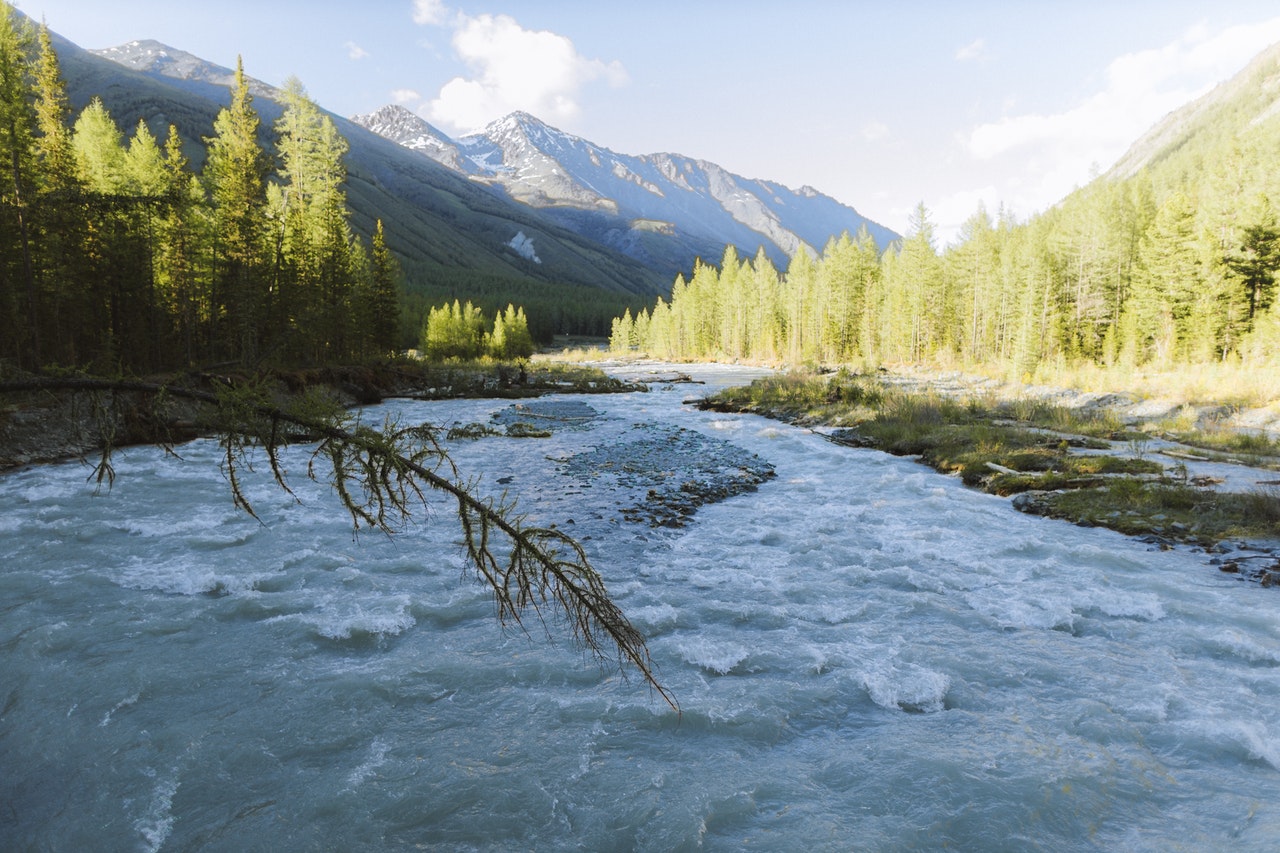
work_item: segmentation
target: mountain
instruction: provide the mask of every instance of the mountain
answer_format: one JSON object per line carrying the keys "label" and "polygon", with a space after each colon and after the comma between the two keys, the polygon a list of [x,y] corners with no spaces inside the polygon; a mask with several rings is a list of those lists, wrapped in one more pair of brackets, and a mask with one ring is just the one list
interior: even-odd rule
{"label": "mountain", "polygon": [[[487,186],[366,130],[342,117],[329,114],[349,145],[346,189],[353,228],[367,240],[379,218],[384,222],[388,244],[403,265],[406,290],[422,299],[471,298],[488,307],[514,300],[529,307],[539,300],[574,306],[568,313],[598,312],[606,334],[609,320],[625,305],[638,304],[670,289],[672,277],[587,237]],[[94,54],[54,34],[54,40],[73,107],[77,111],[99,96],[119,126],[129,131],[144,119],[159,139],[165,137],[169,123],[177,125],[193,168],[200,169],[205,153],[202,140],[213,135],[214,118],[229,101],[232,71],[155,41],[137,41]],[[260,138],[265,149],[274,149],[274,124],[282,112],[273,87],[258,83],[253,104],[262,119]],[[566,311],[547,304],[545,313],[563,331]]]}
{"label": "mountain", "polygon": [[1125,179],[1133,176],[1145,168],[1189,174],[1202,164],[1195,161],[1200,151],[1223,148],[1223,141],[1270,133],[1280,115],[1280,42],[1261,52],[1240,72],[1199,98],[1170,113],[1135,142],[1126,153],[1103,177],[1110,179]]}
{"label": "mountain", "polygon": [[[168,46],[154,40],[137,40],[120,46],[103,49],[92,49],[88,52],[136,71],[184,80],[191,80],[214,84],[229,88],[234,84],[234,71],[207,61],[186,52]],[[246,74],[246,81],[253,96],[279,100],[282,91]]]}
{"label": "mountain", "polygon": [[760,245],[781,265],[802,246],[819,252],[831,237],[865,228],[882,248],[900,236],[809,186],[796,191],[773,182],[742,178],[715,164],[675,154],[623,155],[559,130],[524,112],[513,113],[470,135],[454,140],[401,106],[386,106],[371,114],[355,116],[352,121],[479,182],[503,189],[512,199],[544,212],[568,227],[652,265],[687,269],[694,256],[717,259],[726,244],[733,243],[749,255]]}

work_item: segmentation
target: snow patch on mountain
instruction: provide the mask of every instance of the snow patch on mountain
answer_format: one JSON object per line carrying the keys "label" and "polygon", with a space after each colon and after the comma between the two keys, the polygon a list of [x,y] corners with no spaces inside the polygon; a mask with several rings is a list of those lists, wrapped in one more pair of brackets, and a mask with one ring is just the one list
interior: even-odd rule
{"label": "snow patch on mountain", "polygon": [[533,245],[533,239],[525,235],[523,231],[519,231],[506,245],[513,249],[520,256],[537,264],[542,264],[541,260],[537,255]]}

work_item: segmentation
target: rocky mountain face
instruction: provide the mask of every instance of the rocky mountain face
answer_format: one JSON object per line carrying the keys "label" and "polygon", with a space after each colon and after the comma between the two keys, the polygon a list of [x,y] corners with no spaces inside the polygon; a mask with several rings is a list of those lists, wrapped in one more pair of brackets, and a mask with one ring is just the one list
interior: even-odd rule
{"label": "rocky mountain face", "polygon": [[352,117],[352,121],[372,132],[411,150],[420,152],[455,171],[472,174],[477,171],[473,164],[463,155],[458,147],[447,135],[405,108],[389,104],[370,114]]}
{"label": "rocky mountain face", "polygon": [[865,227],[881,248],[899,236],[811,187],[794,190],[773,182],[742,178],[712,163],[675,154],[622,155],[550,126],[526,113],[516,112],[492,123],[479,132],[454,140],[401,106],[387,106],[373,113],[354,117],[352,121],[475,180],[502,188],[512,199],[541,210],[564,224],[649,263],[682,258],[678,266],[685,269],[694,255],[715,260],[729,242],[748,255],[761,246],[781,265],[802,246],[820,252],[829,238]]}

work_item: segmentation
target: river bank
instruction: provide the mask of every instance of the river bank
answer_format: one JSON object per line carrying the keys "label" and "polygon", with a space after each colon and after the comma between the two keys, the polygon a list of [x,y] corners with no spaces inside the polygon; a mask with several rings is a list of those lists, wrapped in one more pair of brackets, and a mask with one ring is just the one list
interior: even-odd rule
{"label": "river bank", "polygon": [[[177,384],[205,392],[256,383],[265,387],[281,402],[318,387],[344,407],[372,405],[389,398],[432,400],[483,397],[520,399],[554,393],[611,393],[639,388],[588,366],[560,364],[543,360],[517,363],[473,362],[433,363],[405,361],[363,366],[338,366],[293,370],[273,370],[250,374],[229,369],[150,377],[155,385]],[[4,390],[5,383],[39,383],[38,375],[0,376],[0,470],[90,455],[108,447],[183,442],[203,434],[207,407],[197,402],[170,398],[159,401],[143,392],[100,392],[40,389]]]}
{"label": "river bank", "polygon": [[1223,429],[1224,413],[1191,415],[1195,408],[1186,404],[1142,408],[1132,397],[1039,389],[1022,394],[985,383],[965,382],[956,375],[930,376],[918,372],[864,376],[844,373],[780,375],[709,396],[696,404],[712,411],[752,413],[814,429],[835,443],[913,457],[941,472],[959,476],[967,486],[1011,499],[1013,509],[1090,527],[1104,527],[1139,538],[1158,549],[1187,543],[1213,553],[1219,569],[1271,586],[1280,583],[1280,444],[1269,437]]}

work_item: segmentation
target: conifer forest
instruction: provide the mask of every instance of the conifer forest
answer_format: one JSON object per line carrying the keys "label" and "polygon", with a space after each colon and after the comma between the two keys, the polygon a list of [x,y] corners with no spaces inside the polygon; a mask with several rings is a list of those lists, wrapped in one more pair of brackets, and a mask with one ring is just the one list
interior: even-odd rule
{"label": "conifer forest", "polygon": [[192,172],[175,126],[160,140],[143,121],[127,137],[97,99],[73,118],[49,32],[17,26],[11,14],[0,22],[0,156],[5,174],[0,193],[0,355],[24,368],[77,367],[102,372],[153,371],[199,363],[334,362],[385,355],[396,347],[399,329],[398,268],[384,240],[380,221],[368,247],[352,234],[343,190],[345,141],[295,78],[286,85],[284,111],[275,127],[276,151],[264,151],[259,141],[259,119],[240,66],[230,104],[217,117],[200,174]]}
{"label": "conifer forest", "polygon": [[1266,110],[1271,63],[1256,63],[1254,77],[1237,86],[1233,96],[1212,102],[1181,144],[1157,149],[1137,168],[1114,168],[1027,222],[980,208],[965,223],[955,244],[939,247],[928,209],[917,205],[906,236],[885,250],[864,234],[833,239],[817,254],[800,250],[780,272],[762,252],[747,260],[730,246],[717,266],[699,263],[690,277],[676,279],[671,296],[635,315],[628,313],[614,321],[611,340],[614,351],[643,351],[657,358],[720,358],[792,363],[917,363],[986,365],[1023,380],[1043,365],[1069,368],[1084,364],[1127,369],[1176,370],[1180,365],[1214,363],[1259,368],[1280,366],[1280,303],[1275,299],[1280,258],[1280,227],[1273,201],[1280,192],[1280,119]]}

